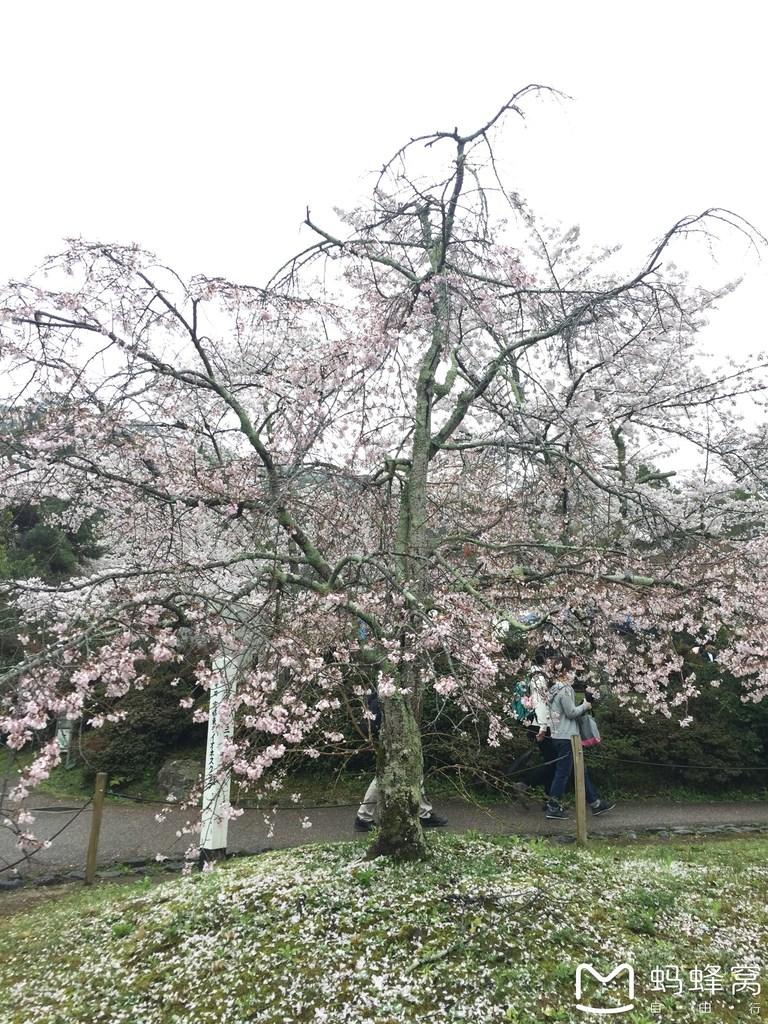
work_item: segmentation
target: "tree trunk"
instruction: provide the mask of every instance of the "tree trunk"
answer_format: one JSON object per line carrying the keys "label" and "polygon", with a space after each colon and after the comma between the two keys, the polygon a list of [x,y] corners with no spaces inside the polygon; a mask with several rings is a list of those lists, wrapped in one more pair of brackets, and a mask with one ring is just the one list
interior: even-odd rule
{"label": "tree trunk", "polygon": [[[381,824],[379,838],[371,851],[372,855],[387,854],[401,860],[418,859],[426,855],[426,846],[419,818],[419,801],[423,780],[423,761],[420,726],[423,682],[413,662],[402,662],[397,674],[399,685],[406,692],[381,700],[383,720],[381,734],[379,781]],[[419,633],[430,595],[428,565],[430,551],[427,536],[427,494],[435,373],[447,336],[448,322],[448,303],[445,288],[441,287],[434,305],[435,319],[430,346],[423,357],[416,389],[414,417],[414,433],[409,470],[401,494],[396,545],[399,577],[409,597],[412,613],[408,632]],[[403,648],[408,647],[407,636],[403,636]]]}
{"label": "tree trunk", "polygon": [[380,807],[380,830],[376,841],[368,853],[369,858],[385,855],[401,861],[422,859],[427,854],[427,850],[419,818],[419,806],[423,772],[423,766],[420,727],[407,698],[396,695],[382,700],[383,719],[380,740],[379,763],[377,767]]}

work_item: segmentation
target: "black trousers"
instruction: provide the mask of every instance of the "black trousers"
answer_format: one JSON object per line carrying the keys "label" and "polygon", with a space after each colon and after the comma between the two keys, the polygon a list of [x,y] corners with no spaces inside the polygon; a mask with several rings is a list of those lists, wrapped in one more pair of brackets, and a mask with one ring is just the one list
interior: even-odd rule
{"label": "black trousers", "polygon": [[514,772],[513,781],[523,782],[532,786],[542,786],[548,796],[555,774],[556,764],[546,762],[554,762],[557,757],[554,743],[549,735],[537,742],[534,731],[531,736],[533,742],[538,751],[540,762],[531,764],[535,757],[535,750],[528,750],[511,764],[508,770],[511,776]]}

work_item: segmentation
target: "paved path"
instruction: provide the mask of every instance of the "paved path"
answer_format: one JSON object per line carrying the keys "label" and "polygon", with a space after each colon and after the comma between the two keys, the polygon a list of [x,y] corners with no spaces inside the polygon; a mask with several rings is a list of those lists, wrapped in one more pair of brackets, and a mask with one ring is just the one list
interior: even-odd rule
{"label": "paved path", "polygon": [[[673,803],[654,801],[635,801],[620,805],[606,815],[588,819],[590,833],[607,835],[653,829],[762,826],[768,828],[768,802]],[[187,817],[175,808],[162,824],[155,821],[158,806],[110,800],[105,805],[98,856],[100,866],[152,858],[159,852],[173,859],[180,859],[190,842],[190,836],[176,837]],[[231,824],[229,849],[234,852],[257,852],[265,849],[290,847],[307,843],[346,840],[360,835],[353,830],[354,807],[326,807],[312,810],[284,809],[266,819],[263,811],[249,810]],[[458,801],[440,802],[435,809],[449,818],[448,831],[460,832],[472,829],[495,834],[573,834],[576,823],[546,820],[539,804],[531,801],[487,809]],[[35,855],[32,865],[19,865],[20,874],[29,875],[83,869],[92,812],[89,807],[46,849]],[[74,803],[35,795],[28,803],[31,808],[46,808],[37,813],[33,831],[41,838],[50,838],[73,814],[65,809]],[[9,832],[0,828],[0,869],[20,855]],[[302,827],[304,818],[311,820],[311,828]],[[0,872],[0,879],[12,877],[9,872]]]}

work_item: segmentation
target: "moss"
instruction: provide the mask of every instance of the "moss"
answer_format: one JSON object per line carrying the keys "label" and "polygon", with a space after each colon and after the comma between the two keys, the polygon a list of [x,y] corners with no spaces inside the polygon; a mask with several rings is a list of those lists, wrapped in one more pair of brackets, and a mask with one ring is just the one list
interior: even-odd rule
{"label": "moss", "polygon": [[[360,862],[361,844],[308,847],[249,859],[156,887],[124,886],[82,891],[6,921],[0,937],[0,986],[12,995],[6,1002],[4,1023],[87,1024],[167,1024],[259,1021],[268,1024],[345,1020],[349,1024],[414,1024],[421,1021],[538,1024],[545,1020],[573,1021],[575,965],[585,960],[604,970],[630,956],[638,979],[636,1010],[621,1017],[634,1024],[660,1019],[651,1009],[650,972],[660,964],[720,964],[726,973],[767,942],[768,924],[763,901],[767,839],[758,839],[625,850],[610,844],[595,849],[571,850],[499,837],[430,835],[429,857],[424,863]],[[661,994],[659,1000],[673,1024],[697,1024],[715,1019],[727,1024],[748,1020],[751,1002],[764,1014],[766,996],[714,998],[712,1013],[699,1012],[692,1001]]]}

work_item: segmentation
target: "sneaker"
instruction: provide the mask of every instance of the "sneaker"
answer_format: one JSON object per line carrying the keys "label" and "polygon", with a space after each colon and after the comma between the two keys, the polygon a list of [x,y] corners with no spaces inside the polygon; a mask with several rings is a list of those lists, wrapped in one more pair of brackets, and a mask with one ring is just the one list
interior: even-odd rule
{"label": "sneaker", "polygon": [[608,812],[616,806],[614,802],[599,800],[596,803],[591,805],[593,814],[597,815]]}
{"label": "sneaker", "polygon": [[433,812],[432,811],[429,815],[420,819],[422,828],[443,827],[448,824],[448,819],[440,816]]}
{"label": "sneaker", "polygon": [[547,803],[545,810],[546,818],[557,819],[568,819],[568,815],[565,809],[561,805]]}
{"label": "sneaker", "polygon": [[358,832],[370,832],[375,827],[375,823],[372,821],[368,821],[356,816],[354,823],[354,829]]}

